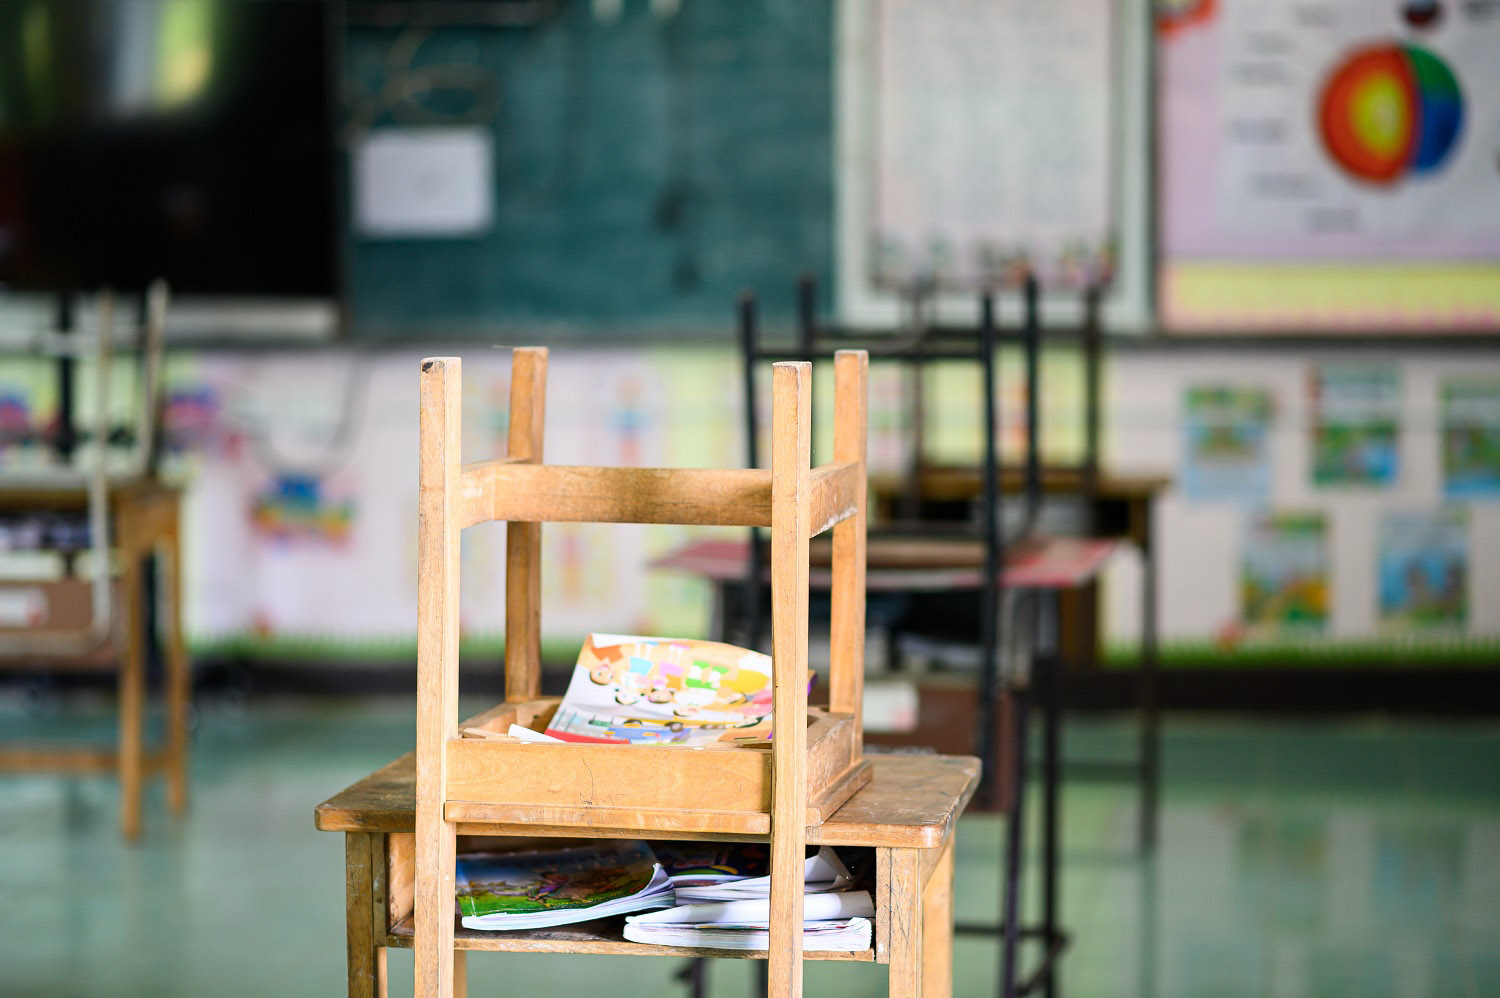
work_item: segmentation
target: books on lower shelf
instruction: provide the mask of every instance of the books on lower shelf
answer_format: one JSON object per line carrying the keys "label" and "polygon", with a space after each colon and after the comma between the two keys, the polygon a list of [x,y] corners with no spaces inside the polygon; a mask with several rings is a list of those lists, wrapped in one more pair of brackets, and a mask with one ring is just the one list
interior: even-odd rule
{"label": "books on lower shelf", "polygon": [[[608,842],[589,845],[508,853],[467,854],[459,857],[456,883],[461,924],[468,929],[493,930],[536,929],[626,914],[623,938],[634,942],[685,947],[757,950],[768,946],[769,904],[768,848],[762,844]],[[805,860],[804,949],[810,951],[861,951],[870,947],[874,906],[870,891],[853,889],[857,882],[833,850],[823,846]]]}
{"label": "books on lower shelf", "polygon": [[[626,918],[624,938],[636,942],[686,947],[759,950],[769,946],[770,890],[767,848],[762,845],[665,842],[656,846],[658,858],[674,883],[676,906]],[[869,891],[852,889],[856,881],[832,848],[821,847],[804,862],[803,947],[809,951],[860,951],[870,948],[874,903]]]}
{"label": "books on lower shelf", "polygon": [[[654,846],[656,854],[673,883],[677,904],[769,897],[769,848],[759,844],[726,844],[683,842],[662,842]],[[805,892],[811,894],[847,890],[855,880],[832,848],[823,846],[807,859],[804,866]]]}
{"label": "books on lower shelf", "polygon": [[496,930],[534,929],[671,906],[674,902],[671,882],[645,842],[604,842],[595,845],[510,853],[469,854],[458,857],[456,891],[462,926],[471,929]]}
{"label": "books on lower shelf", "polygon": [[[769,928],[764,922],[709,924],[682,924],[648,925],[628,919],[623,934],[628,941],[665,946],[741,950],[767,950],[770,944]],[[806,922],[803,931],[803,951],[808,952],[862,952],[872,946],[872,922],[864,916],[840,920]]]}

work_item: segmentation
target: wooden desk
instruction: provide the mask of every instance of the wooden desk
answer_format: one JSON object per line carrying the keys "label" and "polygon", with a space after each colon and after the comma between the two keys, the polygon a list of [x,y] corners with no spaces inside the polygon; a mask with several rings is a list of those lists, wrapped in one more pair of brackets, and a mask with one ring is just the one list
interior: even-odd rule
{"label": "wooden desk", "polygon": [[[180,490],[144,479],[110,487],[113,546],[120,563],[119,591],[123,615],[116,620],[116,654],[102,653],[75,659],[39,660],[33,657],[0,659],[0,668],[116,668],[118,672],[118,749],[0,746],[0,769],[29,770],[116,771],[121,785],[120,823],[123,837],[134,840],[141,832],[141,791],[145,777],[162,772],[167,777],[168,803],[174,815],[184,812],[187,801],[187,727],[191,684],[190,667],[181,632]],[[166,721],[166,743],[148,752],[143,741],[147,628],[145,559],[153,554],[166,577],[163,594]],[[87,493],[81,488],[0,488],[0,511],[79,513],[87,509]]]}
{"label": "wooden desk", "polygon": [[[872,780],[821,826],[807,828],[807,843],[874,850],[876,912],[873,948],[857,953],[806,953],[805,958],[889,964],[892,995],[938,998],[951,993],[953,843],[955,824],[979,784],[979,760],[952,756],[874,756]],[[350,998],[385,996],[387,947],[410,948],[415,864],[415,756],[408,753],[316,807],[315,828],[345,833],[348,984]],[[765,951],[737,951],[645,945],[621,937],[622,919],[614,918],[542,930],[495,932],[455,929],[457,957],[470,950],[765,959]],[[580,833],[576,827],[460,823],[459,835],[572,838]],[[596,829],[593,836],[768,841],[766,836]]]}

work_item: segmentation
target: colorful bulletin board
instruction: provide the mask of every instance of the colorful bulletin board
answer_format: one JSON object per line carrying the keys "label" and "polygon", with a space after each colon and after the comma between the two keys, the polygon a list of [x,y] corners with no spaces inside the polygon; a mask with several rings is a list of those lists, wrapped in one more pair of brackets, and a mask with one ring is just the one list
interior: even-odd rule
{"label": "colorful bulletin board", "polygon": [[1169,0],[1158,5],[1158,103],[1159,306],[1162,325],[1174,331],[1500,331],[1500,4],[1410,0]]}

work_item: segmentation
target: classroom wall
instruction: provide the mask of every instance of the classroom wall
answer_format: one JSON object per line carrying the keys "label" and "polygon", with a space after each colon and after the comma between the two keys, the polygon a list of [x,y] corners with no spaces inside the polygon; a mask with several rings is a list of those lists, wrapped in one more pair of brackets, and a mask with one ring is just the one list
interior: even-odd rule
{"label": "classroom wall", "polygon": [[[168,419],[173,473],[188,478],[188,632],[198,649],[342,660],[409,656],[415,618],[416,396],[419,349],[360,352],[209,354],[174,359]],[[1418,627],[1381,621],[1376,594],[1380,522],[1390,512],[1440,509],[1437,391],[1453,375],[1500,377],[1500,360],[1458,352],[1409,354],[1400,360],[1402,404],[1397,480],[1388,489],[1316,487],[1310,482],[1308,376],[1316,362],[1388,359],[1390,353],[1296,357],[1205,351],[1179,356],[1123,350],[1106,366],[1106,463],[1121,470],[1177,475],[1184,455],[1184,394],[1191,384],[1263,385],[1276,401],[1270,441],[1271,487],[1267,503],[1195,498],[1174,486],[1156,510],[1162,569],[1161,627],[1171,659],[1201,659],[1207,655],[1354,661],[1391,656],[1489,662],[1500,644],[1500,500],[1465,504],[1467,620],[1460,626]],[[657,466],[734,466],[743,460],[736,361],[728,347],[554,348],[549,378],[548,461]],[[719,533],[710,527],[551,525],[544,529],[544,637],[565,656],[589,629],[699,635],[709,627],[709,593],[704,583],[648,568],[651,561],[687,540]],[[1250,520],[1263,508],[1326,513],[1328,617],[1318,628],[1244,626],[1240,588]],[[457,347],[465,362],[464,447],[473,459],[503,453],[509,360],[503,351]],[[498,648],[503,619],[503,530],[484,525],[464,533],[464,632],[482,647]],[[977,454],[977,380],[958,366],[935,369],[930,387],[933,453],[943,460],[966,460]],[[1081,368],[1072,352],[1048,353],[1043,384],[1044,449],[1052,459],[1076,457],[1081,440]],[[876,467],[897,468],[901,463],[900,380],[894,368],[877,366],[872,376],[871,456]],[[1123,653],[1138,632],[1138,565],[1128,550],[1110,567],[1103,616],[1106,642]],[[1001,395],[1005,451],[1017,454],[1024,433],[1019,365],[1006,355]],[[832,392],[821,378],[814,397],[825,410]]]}

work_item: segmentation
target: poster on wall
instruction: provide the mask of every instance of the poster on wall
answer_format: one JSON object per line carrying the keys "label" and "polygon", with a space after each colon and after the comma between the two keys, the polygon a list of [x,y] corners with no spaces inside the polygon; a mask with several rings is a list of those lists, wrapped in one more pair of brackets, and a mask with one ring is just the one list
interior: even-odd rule
{"label": "poster on wall", "polygon": [[1500,378],[1455,378],[1444,383],[1440,390],[1443,486],[1444,496],[1449,499],[1500,499]]}
{"label": "poster on wall", "polygon": [[1379,617],[1383,625],[1398,629],[1418,629],[1463,627],[1468,613],[1468,516],[1462,507],[1422,511],[1387,511],[1380,520],[1378,531]]}
{"label": "poster on wall", "polygon": [[869,256],[874,282],[895,287],[923,278],[947,286],[971,287],[1010,279],[1031,268],[1046,287],[1077,286],[1107,279],[1113,269],[1111,109],[1114,57],[1113,4],[1105,0],[1058,0],[1042,4],[1018,0],[880,0],[875,6],[875,74],[873,221]]}
{"label": "poster on wall", "polygon": [[1500,57],[1500,3],[1375,0],[1167,0],[1158,4],[1160,278],[1161,319],[1171,329],[1206,331],[1221,329],[1472,331],[1500,330]]}
{"label": "poster on wall", "polygon": [[1241,610],[1246,632],[1253,635],[1310,634],[1321,632],[1327,622],[1330,592],[1326,517],[1322,513],[1267,511],[1250,516],[1247,523],[1241,567]]}
{"label": "poster on wall", "polygon": [[1399,376],[1394,364],[1330,364],[1316,367],[1309,377],[1312,415],[1312,480],[1316,486],[1345,485],[1388,486],[1395,482],[1398,472],[1398,436],[1402,403]]}
{"label": "poster on wall", "polygon": [[1184,396],[1184,456],[1180,482],[1185,496],[1191,500],[1234,500],[1261,503],[1269,498],[1271,487],[1270,429],[1274,409],[1270,392],[1261,387],[1240,385],[1196,385],[1187,387]]}

